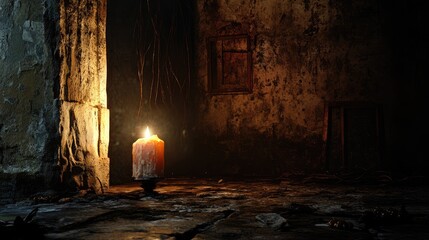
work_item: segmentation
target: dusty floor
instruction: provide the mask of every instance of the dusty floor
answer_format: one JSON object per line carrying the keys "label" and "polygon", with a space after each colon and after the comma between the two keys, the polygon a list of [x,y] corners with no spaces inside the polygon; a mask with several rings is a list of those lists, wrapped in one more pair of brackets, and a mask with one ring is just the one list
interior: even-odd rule
{"label": "dusty floor", "polygon": [[265,180],[191,179],[165,179],[158,183],[154,194],[145,193],[138,183],[128,185],[111,187],[108,193],[98,196],[88,193],[72,197],[57,197],[48,194],[40,195],[24,201],[0,206],[0,239],[429,239],[429,186],[425,184],[416,184],[419,180],[400,182],[379,182],[375,183],[347,182],[337,179],[313,176],[309,179],[292,180],[286,179]]}

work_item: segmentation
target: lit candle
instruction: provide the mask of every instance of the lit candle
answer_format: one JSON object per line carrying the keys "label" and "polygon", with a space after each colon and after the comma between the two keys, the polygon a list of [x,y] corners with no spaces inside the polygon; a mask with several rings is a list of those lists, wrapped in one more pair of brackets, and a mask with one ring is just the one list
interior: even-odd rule
{"label": "lit candle", "polygon": [[133,169],[133,175],[132,177],[136,180],[143,180],[153,178],[159,178],[164,176],[164,140],[159,139],[157,135],[150,135],[149,129],[147,126],[144,137],[139,139],[133,143],[132,147]]}

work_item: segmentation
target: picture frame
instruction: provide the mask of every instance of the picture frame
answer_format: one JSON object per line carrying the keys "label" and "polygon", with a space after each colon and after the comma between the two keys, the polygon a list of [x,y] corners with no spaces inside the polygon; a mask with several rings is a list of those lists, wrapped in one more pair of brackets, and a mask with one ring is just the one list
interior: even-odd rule
{"label": "picture frame", "polygon": [[232,35],[228,36],[209,37],[207,42],[208,60],[208,89],[211,94],[242,94],[251,93],[253,85],[252,76],[252,57],[250,45],[250,37],[247,35]]}

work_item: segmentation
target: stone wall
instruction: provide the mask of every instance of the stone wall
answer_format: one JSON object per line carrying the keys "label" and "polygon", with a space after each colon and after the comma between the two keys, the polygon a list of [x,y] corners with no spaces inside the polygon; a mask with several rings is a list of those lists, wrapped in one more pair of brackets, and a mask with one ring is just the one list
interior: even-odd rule
{"label": "stone wall", "polygon": [[72,189],[85,189],[89,188],[99,192],[106,190],[109,185],[109,160],[108,156],[109,128],[109,112],[107,108],[106,77],[107,73],[106,64],[106,34],[105,30],[107,6],[105,0],[89,1],[60,1],[60,13],[59,32],[60,36],[59,49],[59,108],[60,118],[59,131],[61,138],[58,160],[59,182]]}
{"label": "stone wall", "polygon": [[10,199],[50,188],[74,190],[83,189],[92,189],[98,192],[107,188],[109,184],[109,160],[107,155],[108,141],[109,113],[107,109],[106,84],[106,56],[105,35],[106,1],[54,1],[6,0],[0,2],[0,162],[0,187],[3,197]]}
{"label": "stone wall", "polygon": [[[58,122],[54,103],[53,80],[54,69],[52,68],[53,60],[48,32],[50,27],[44,19],[55,18],[49,11],[49,1],[32,1],[6,0],[0,2],[0,173],[2,180],[0,184],[2,192],[7,192],[13,196],[13,189],[19,188],[24,192],[31,192],[44,188],[44,179],[46,168],[53,162],[55,149],[52,145],[56,135],[55,124]],[[33,186],[28,186],[28,182],[35,182]]]}
{"label": "stone wall", "polygon": [[[221,173],[232,175],[277,175],[290,171],[322,171],[324,166],[323,151],[323,128],[324,104],[330,101],[365,101],[382,103],[388,101],[387,96],[390,89],[382,86],[393,78],[391,51],[387,36],[386,19],[386,12],[378,1],[355,1],[348,3],[341,1],[316,0],[288,1],[278,0],[266,1],[206,0],[197,2],[198,16],[197,21],[197,53],[198,89],[197,137],[201,144],[199,158],[202,162],[204,172]],[[246,34],[251,38],[250,49],[252,53],[253,91],[247,94],[210,94],[208,83],[208,72],[207,39],[211,37],[235,35]]]}

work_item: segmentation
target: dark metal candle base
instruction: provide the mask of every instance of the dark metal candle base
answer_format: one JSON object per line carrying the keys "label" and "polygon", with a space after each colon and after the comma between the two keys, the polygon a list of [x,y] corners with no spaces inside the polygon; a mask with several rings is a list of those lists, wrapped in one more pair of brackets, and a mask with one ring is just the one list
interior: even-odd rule
{"label": "dark metal candle base", "polygon": [[162,179],[160,178],[148,178],[146,179],[140,180],[141,182],[141,186],[144,190],[145,192],[149,193],[153,193],[155,188],[156,188],[156,184]]}

